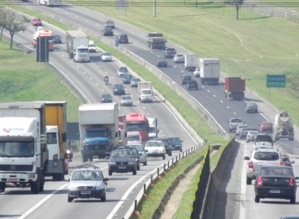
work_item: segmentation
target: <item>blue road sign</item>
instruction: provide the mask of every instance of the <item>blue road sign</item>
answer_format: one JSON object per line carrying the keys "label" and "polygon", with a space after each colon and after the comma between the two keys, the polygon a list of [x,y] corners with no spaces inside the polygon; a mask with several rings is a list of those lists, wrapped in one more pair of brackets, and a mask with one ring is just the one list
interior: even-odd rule
{"label": "blue road sign", "polygon": [[286,75],[267,75],[267,79],[266,84],[267,88],[285,88],[286,86]]}

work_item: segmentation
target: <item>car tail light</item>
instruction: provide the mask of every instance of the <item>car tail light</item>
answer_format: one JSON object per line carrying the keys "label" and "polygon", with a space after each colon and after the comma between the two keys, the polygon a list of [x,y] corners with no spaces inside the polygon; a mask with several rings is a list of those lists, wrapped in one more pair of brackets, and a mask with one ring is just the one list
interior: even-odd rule
{"label": "car tail light", "polygon": [[248,168],[253,169],[253,163],[254,162],[250,161],[248,163]]}
{"label": "car tail light", "polygon": [[295,184],[296,183],[294,178],[290,178],[289,182],[289,186],[294,186]]}
{"label": "car tail light", "polygon": [[258,186],[262,186],[263,184],[263,180],[261,176],[259,176],[257,180],[257,184]]}
{"label": "car tail light", "polygon": [[285,164],[282,160],[280,163],[280,166],[285,166]]}

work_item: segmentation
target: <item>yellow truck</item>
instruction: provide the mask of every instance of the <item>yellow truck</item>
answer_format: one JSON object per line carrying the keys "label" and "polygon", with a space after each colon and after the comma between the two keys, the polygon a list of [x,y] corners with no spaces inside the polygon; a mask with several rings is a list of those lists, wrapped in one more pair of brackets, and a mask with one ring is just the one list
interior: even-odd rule
{"label": "yellow truck", "polygon": [[45,101],[46,109],[46,126],[47,140],[48,158],[46,174],[48,176],[52,176],[54,181],[59,181],[64,180],[64,175],[68,173],[68,164],[65,158],[66,147],[66,143],[67,123],[66,109],[67,105],[67,101]]}

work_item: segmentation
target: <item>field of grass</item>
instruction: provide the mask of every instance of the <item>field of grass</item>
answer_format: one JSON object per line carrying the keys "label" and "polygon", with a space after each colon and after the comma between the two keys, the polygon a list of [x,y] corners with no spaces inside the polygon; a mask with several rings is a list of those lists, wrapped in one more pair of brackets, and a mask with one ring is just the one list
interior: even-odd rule
{"label": "field of grass", "polygon": [[[232,76],[240,76],[246,78],[246,85],[280,109],[284,109],[290,112],[293,117],[296,124],[299,125],[298,101],[299,97],[298,89],[299,85],[298,68],[299,70],[299,44],[297,43],[299,36],[298,25],[282,19],[270,18],[244,10],[240,10],[240,20],[236,20],[235,9],[230,7],[222,7],[219,3],[215,4],[210,2],[202,1],[197,1],[200,3],[206,3],[197,7],[190,7],[195,2],[190,0],[185,0],[185,8],[181,0],[173,0],[168,4],[173,6],[166,6],[165,2],[161,2],[157,1],[157,10],[156,17],[152,17],[153,11],[152,3],[144,0],[134,0],[130,1],[130,7],[127,12],[115,10],[114,0],[108,0],[104,2],[98,1],[81,0],[79,1],[68,1],[75,4],[82,5],[140,27],[149,31],[154,31],[163,32],[167,39],[185,47],[185,48],[202,57],[216,57],[221,59],[221,70]],[[287,78],[287,87],[284,89],[270,89],[266,88],[266,74],[286,74]]]}
{"label": "field of grass", "polygon": [[29,55],[24,55],[24,53],[18,49],[9,50],[9,41],[3,40],[0,44],[0,96],[1,102],[27,101],[56,100],[63,100],[67,101],[67,118],[68,122],[78,122],[78,107],[81,103],[79,99],[70,91],[66,85],[61,82],[55,73],[43,63],[37,63],[35,60],[35,54]]}

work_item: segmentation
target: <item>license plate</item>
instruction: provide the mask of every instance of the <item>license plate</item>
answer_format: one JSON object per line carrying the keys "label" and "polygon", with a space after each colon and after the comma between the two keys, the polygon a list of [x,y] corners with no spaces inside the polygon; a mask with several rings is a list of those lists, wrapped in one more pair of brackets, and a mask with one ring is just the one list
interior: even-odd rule
{"label": "license plate", "polygon": [[16,178],[9,178],[8,181],[11,182],[17,182],[19,180]]}
{"label": "license plate", "polygon": [[84,195],[90,195],[91,193],[91,191],[81,191],[81,194]]}
{"label": "license plate", "polygon": [[124,166],[119,166],[118,169],[126,169],[126,167]]}
{"label": "license plate", "polygon": [[270,190],[270,193],[280,193],[280,190]]}

